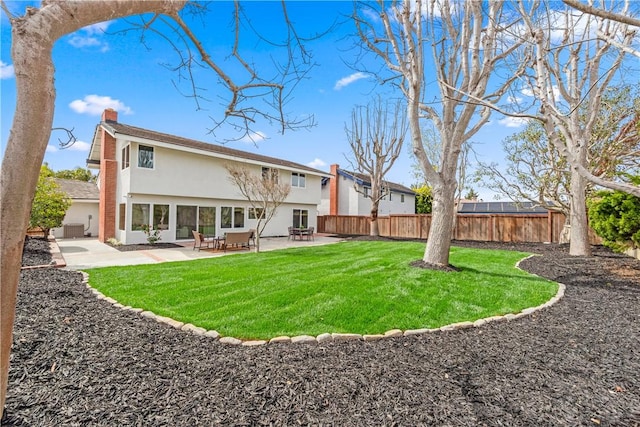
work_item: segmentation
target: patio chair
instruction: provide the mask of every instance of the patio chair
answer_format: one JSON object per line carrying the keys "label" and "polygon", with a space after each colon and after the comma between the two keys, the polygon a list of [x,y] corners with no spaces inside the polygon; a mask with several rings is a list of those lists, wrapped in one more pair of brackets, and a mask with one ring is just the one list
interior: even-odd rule
{"label": "patio chair", "polygon": [[212,248],[214,243],[215,243],[213,239],[209,238],[207,238],[201,233],[195,230],[192,230],[192,231],[194,238],[194,245],[193,250],[198,249],[198,251],[203,248],[208,249]]}
{"label": "patio chair", "polygon": [[301,240],[303,236],[306,236],[306,238],[309,242],[309,240],[314,240],[314,227],[310,227],[306,230],[305,230],[301,236]]}
{"label": "patio chair", "polygon": [[289,226],[288,229],[288,240],[291,240],[293,238],[294,241],[295,239],[295,235],[294,230],[292,226]]}

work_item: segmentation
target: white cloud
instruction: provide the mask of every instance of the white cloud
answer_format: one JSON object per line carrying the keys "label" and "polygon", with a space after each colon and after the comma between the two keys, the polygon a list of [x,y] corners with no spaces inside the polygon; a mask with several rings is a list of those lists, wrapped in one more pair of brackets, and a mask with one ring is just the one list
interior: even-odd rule
{"label": "white cloud", "polygon": [[239,140],[242,142],[250,144],[256,144],[267,139],[267,135],[263,132],[259,131],[255,132],[250,132],[242,138]]}
{"label": "white cloud", "polygon": [[509,96],[508,98],[508,102],[512,104],[518,104],[522,102],[523,100],[523,98],[522,97],[514,96]]}
{"label": "white cloud", "polygon": [[46,151],[47,153],[51,153],[59,151],[58,147],[49,144],[48,146],[47,144]]}
{"label": "white cloud", "polygon": [[82,28],[68,37],[68,43],[77,48],[81,48],[94,47],[99,48],[100,52],[105,52],[109,50],[109,45],[100,38],[102,37],[112,21],[107,21],[87,26]]}
{"label": "white cloud", "polygon": [[499,124],[508,128],[517,128],[526,125],[528,120],[524,118],[516,117],[507,117],[503,118],[498,121]]}
{"label": "white cloud", "polygon": [[113,99],[108,96],[101,96],[93,94],[85,96],[83,100],[74,100],[68,105],[71,109],[80,114],[85,114],[97,116],[101,115],[104,110],[108,108],[111,108],[119,112],[126,114],[132,114],[133,112],[130,107],[127,106],[119,100]]}
{"label": "white cloud", "polygon": [[91,146],[91,144],[84,141],[78,140],[76,140],[73,144],[66,149],[70,151],[88,152]]}
{"label": "white cloud", "polygon": [[334,90],[339,90],[361,79],[368,78],[367,74],[361,72],[357,72],[345,77],[339,79],[336,83],[334,87]]}
{"label": "white cloud", "polygon": [[106,21],[94,24],[85,27],[81,29],[81,31],[85,31],[87,34],[92,35],[97,34],[99,35],[104,34],[113,21]]}
{"label": "white cloud", "polygon": [[13,65],[7,64],[1,61],[0,62],[0,79],[8,79],[14,77],[14,69]]}
{"label": "white cloud", "polygon": [[307,163],[306,165],[312,168],[319,169],[327,165],[323,160],[319,158],[316,158],[312,161]]}
{"label": "white cloud", "polygon": [[[552,89],[553,93],[554,99],[557,100],[560,98],[560,92],[557,86],[558,85],[553,85]],[[525,96],[529,97],[533,97],[534,95],[533,91],[529,88],[521,89],[521,93]]]}

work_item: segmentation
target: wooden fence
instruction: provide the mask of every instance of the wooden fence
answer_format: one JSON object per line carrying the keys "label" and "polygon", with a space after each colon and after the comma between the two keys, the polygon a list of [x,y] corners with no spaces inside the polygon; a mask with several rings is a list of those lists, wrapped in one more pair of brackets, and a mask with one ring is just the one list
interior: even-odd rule
{"label": "wooden fence", "polygon": [[[565,217],[562,213],[550,212],[546,214],[514,215],[508,214],[457,214],[453,239],[460,240],[511,242],[550,242],[557,243],[564,226]],[[387,237],[427,239],[431,222],[431,214],[406,215],[378,216],[380,235]],[[370,221],[368,216],[318,216],[318,231],[322,233],[346,235],[369,235]],[[596,235],[592,233],[591,239],[592,243],[600,243]]]}

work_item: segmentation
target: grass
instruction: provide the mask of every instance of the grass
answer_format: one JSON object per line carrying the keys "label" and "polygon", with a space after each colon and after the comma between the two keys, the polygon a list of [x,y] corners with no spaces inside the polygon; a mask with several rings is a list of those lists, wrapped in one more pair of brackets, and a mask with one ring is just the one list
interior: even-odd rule
{"label": "grass", "polygon": [[433,328],[452,323],[520,311],[547,301],[557,292],[558,285],[515,268],[516,262],[527,255],[521,252],[452,248],[450,262],[462,270],[458,272],[441,272],[410,267],[408,263],[422,258],[425,244],[409,242],[346,242],[329,245],[236,255],[190,261],[94,269],[88,270],[90,285],[123,304],[150,310],[157,314],[240,338],[263,339],[281,335],[316,335],[327,332],[338,332],[368,334],[382,333],[393,328],[406,329]]}

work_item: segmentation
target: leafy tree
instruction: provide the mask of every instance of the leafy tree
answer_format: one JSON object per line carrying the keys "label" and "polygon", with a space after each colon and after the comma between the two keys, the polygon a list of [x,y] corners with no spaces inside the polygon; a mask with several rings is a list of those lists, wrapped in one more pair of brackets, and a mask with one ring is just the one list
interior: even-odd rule
{"label": "leafy tree", "polygon": [[[640,248],[640,198],[624,192],[605,190],[598,193],[589,200],[589,220],[592,228],[603,240],[603,244],[617,251],[623,251],[629,248]],[[636,184],[640,184],[640,179],[635,178]]]}
{"label": "leafy tree", "polygon": [[467,192],[464,196],[465,199],[470,200],[477,200],[479,196],[479,194],[473,188],[469,188]]}
{"label": "leafy tree", "polygon": [[90,170],[85,168],[79,167],[73,168],[75,169],[61,170],[53,173],[56,178],[77,180],[89,182],[96,182],[97,176],[92,174]]}
{"label": "leafy tree", "polygon": [[52,177],[52,172],[47,165],[42,165],[41,172],[37,184],[29,221],[29,227],[34,228],[38,227],[42,229],[47,237],[51,228],[60,227],[71,202],[70,198],[61,190]]}
{"label": "leafy tree", "polygon": [[413,189],[416,193],[416,213],[421,214],[430,214],[432,211],[432,205],[433,201],[432,190],[430,186],[426,185],[422,185],[421,187],[414,187]]}

